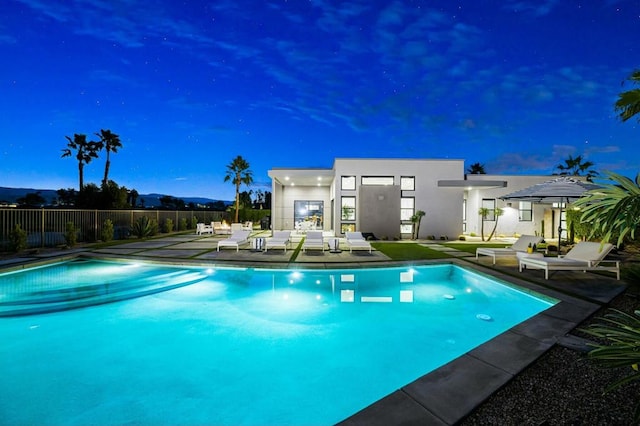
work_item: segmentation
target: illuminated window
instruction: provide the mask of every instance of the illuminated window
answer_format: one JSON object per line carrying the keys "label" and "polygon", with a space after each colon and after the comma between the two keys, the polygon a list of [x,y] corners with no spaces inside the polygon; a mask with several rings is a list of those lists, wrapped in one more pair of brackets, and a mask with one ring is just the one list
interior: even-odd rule
{"label": "illuminated window", "polygon": [[401,190],[412,191],[416,190],[415,189],[415,179],[414,177],[410,177],[404,176],[406,177],[401,177],[400,182]]}
{"label": "illuminated window", "polygon": [[519,220],[522,221],[532,221],[532,202],[526,201],[520,201],[519,204]]}
{"label": "illuminated window", "polygon": [[341,197],[341,220],[346,221],[354,221],[356,217],[356,197]]}
{"label": "illuminated window", "polygon": [[356,188],[356,177],[354,176],[342,176],[341,179],[341,189],[344,190],[355,190]]}
{"label": "illuminated window", "polygon": [[488,210],[488,214],[484,220],[489,221],[494,221],[495,219],[495,213],[496,203],[495,199],[483,199],[482,202],[482,208],[486,208]]}
{"label": "illuminated window", "polygon": [[401,221],[411,221],[411,217],[414,215],[415,209],[415,197],[402,197],[401,200]]}
{"label": "illuminated window", "polygon": [[394,183],[394,177],[392,176],[364,176],[366,177],[362,177],[362,185],[393,185]]}

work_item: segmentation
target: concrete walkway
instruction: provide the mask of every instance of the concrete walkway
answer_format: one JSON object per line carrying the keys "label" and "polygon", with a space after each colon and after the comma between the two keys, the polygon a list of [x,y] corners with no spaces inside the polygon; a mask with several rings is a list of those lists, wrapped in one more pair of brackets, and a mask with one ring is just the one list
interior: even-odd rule
{"label": "concrete walkway", "polygon": [[[438,369],[419,378],[343,421],[342,425],[392,425],[396,424],[453,425],[460,421],[487,398],[554,345],[565,339],[566,335],[625,289],[624,283],[608,277],[592,273],[570,272],[558,272],[546,281],[541,271],[525,271],[519,274],[515,260],[501,259],[494,266],[487,257],[476,260],[474,255],[452,249],[434,242],[424,242],[427,247],[450,255],[452,259],[436,262],[460,265],[559,300],[557,304],[540,314],[518,325]],[[233,249],[216,250],[217,242],[225,236],[202,236],[182,234],[126,243],[104,248],[32,254],[0,261],[0,269],[14,269],[62,255],[69,257],[81,254],[106,258],[142,259],[176,263],[253,266],[281,268],[294,267],[316,268],[389,266],[397,264],[378,251],[362,251],[351,253],[344,249],[339,253],[312,251],[298,254],[297,259],[291,259],[303,236],[295,236],[291,250],[252,251],[248,245],[237,252]],[[255,233],[254,237],[267,235],[267,231]]]}

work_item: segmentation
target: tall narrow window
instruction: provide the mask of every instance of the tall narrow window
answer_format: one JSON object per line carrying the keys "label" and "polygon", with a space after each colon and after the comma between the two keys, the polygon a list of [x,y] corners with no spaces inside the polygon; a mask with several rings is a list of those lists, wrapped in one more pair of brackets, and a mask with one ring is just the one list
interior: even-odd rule
{"label": "tall narrow window", "polygon": [[484,208],[488,209],[488,214],[484,220],[489,221],[494,221],[495,219],[495,213],[496,203],[495,199],[483,199],[482,202],[482,208]]}
{"label": "tall narrow window", "polygon": [[528,201],[520,201],[519,204],[519,220],[524,222],[525,221],[532,221],[532,202]]}
{"label": "tall narrow window", "polygon": [[346,196],[341,198],[341,221],[355,221],[356,215],[356,198],[354,197]]}
{"label": "tall narrow window", "polygon": [[414,215],[415,209],[415,197],[402,197],[401,200],[401,221],[411,221],[411,217]]}

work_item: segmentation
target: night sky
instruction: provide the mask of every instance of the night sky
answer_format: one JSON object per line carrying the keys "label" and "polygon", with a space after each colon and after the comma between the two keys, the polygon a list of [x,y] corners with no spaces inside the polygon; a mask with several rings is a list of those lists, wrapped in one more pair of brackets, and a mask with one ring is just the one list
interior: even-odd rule
{"label": "night sky", "polygon": [[[3,0],[0,18],[0,186],[52,189],[78,187],[77,161],[60,157],[70,135],[109,129],[121,136],[123,148],[111,156],[110,179],[141,193],[158,192],[173,195],[233,199],[234,185],[223,182],[227,164],[240,154],[250,163],[257,189],[270,190],[267,170],[276,167],[331,167],[335,157],[455,158],[484,164],[487,173],[524,174],[549,174],[569,155],[584,155],[599,171],[610,170],[634,177],[640,170],[638,158],[640,126],[636,120],[621,123],[612,107],[620,92],[635,87],[623,81],[639,66],[640,2],[636,0],[377,1],[373,0],[252,1],[90,0]],[[105,154],[85,167],[85,182],[101,183]]]}

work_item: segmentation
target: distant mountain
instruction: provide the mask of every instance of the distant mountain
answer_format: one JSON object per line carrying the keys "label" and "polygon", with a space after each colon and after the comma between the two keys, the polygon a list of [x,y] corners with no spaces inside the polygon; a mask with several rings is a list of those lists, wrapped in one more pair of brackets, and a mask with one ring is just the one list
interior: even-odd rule
{"label": "distant mountain", "polygon": [[[19,198],[25,197],[26,194],[39,192],[49,205],[58,198],[57,191],[58,190],[26,188],[16,188],[0,187],[0,204],[7,203],[16,203]],[[204,205],[205,204],[218,201],[222,201],[228,205],[233,203],[232,201],[211,199],[202,197],[180,197],[167,194],[153,193],[149,194],[139,194],[138,200],[144,199],[144,205],[147,207],[157,207],[161,205],[160,198],[164,196],[171,196],[175,198],[182,199],[186,204],[191,203]]]}

